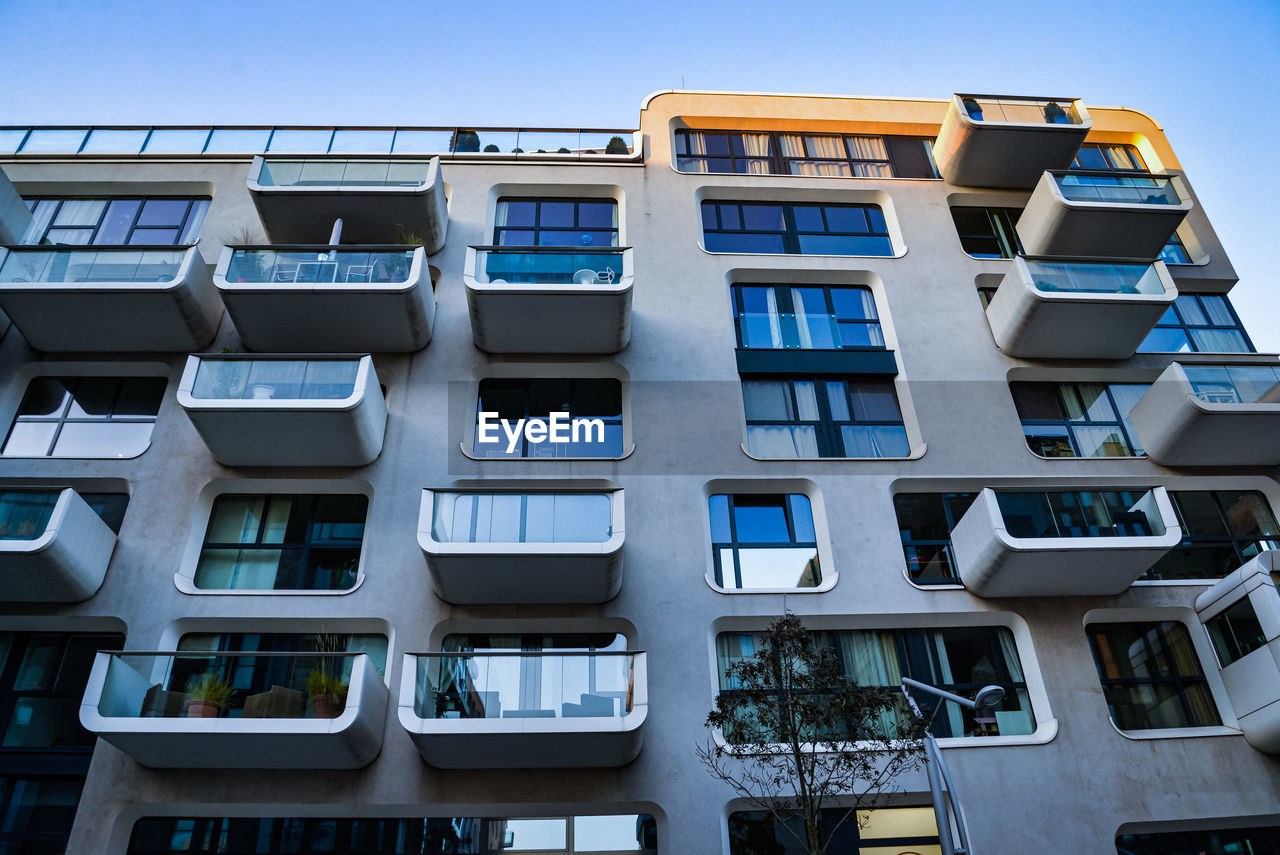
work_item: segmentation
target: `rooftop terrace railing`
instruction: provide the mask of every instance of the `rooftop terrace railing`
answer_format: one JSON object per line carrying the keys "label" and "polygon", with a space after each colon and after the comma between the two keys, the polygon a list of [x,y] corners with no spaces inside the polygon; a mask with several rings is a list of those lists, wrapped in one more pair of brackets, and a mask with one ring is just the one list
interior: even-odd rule
{"label": "rooftop terrace railing", "polygon": [[483,154],[545,158],[613,157],[624,160],[635,154],[634,129],[553,129],[498,127],[491,128],[446,126],[368,127],[187,126],[183,127],[139,126],[62,127],[0,126],[0,157],[14,155],[76,155],[99,156],[128,155],[376,154]]}

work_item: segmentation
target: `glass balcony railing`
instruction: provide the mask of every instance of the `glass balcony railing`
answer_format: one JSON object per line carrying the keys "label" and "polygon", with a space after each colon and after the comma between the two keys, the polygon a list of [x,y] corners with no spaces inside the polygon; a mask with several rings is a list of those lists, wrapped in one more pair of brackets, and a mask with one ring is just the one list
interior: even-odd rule
{"label": "glass balcony railing", "polygon": [[1053,171],[1053,175],[1064,198],[1071,201],[1115,203],[1122,204],[1180,205],[1182,201],[1170,177],[1155,175],[1118,175],[1114,172],[1096,171],[1075,171],[1067,172]]}
{"label": "glass balcony railing", "polygon": [[8,491],[0,493],[0,541],[25,540],[34,540],[43,536],[61,492],[56,491],[28,492]]}
{"label": "glass balcony railing", "polygon": [[335,718],[344,710],[356,657],[368,654],[316,652],[307,653],[183,651],[179,652],[112,652],[104,688],[98,702],[98,713],[105,717],[146,718],[175,718],[286,719]]}
{"label": "glass balcony railing", "polygon": [[270,159],[263,162],[257,181],[260,186],[299,187],[361,186],[366,187],[419,187],[427,181],[430,163],[425,161],[333,160],[284,160]]}
{"label": "glass balcony railing", "polygon": [[360,365],[360,358],[313,360],[245,359],[200,358],[191,394],[193,398],[207,400],[237,400],[260,399],[289,400],[339,400],[351,397],[354,393]]}
{"label": "glass balcony railing", "polygon": [[740,347],[749,349],[800,350],[881,349],[885,346],[880,324],[873,319],[842,319],[832,314],[745,312],[737,315]]}
{"label": "glass balcony railing", "polygon": [[993,96],[961,95],[961,102],[968,116],[977,122],[1006,122],[1060,124],[1067,125],[1082,123],[1074,100],[1064,99],[1023,98],[1009,96]]}
{"label": "glass balcony railing", "polygon": [[360,284],[364,283],[395,284],[407,282],[412,268],[414,248],[368,246],[357,249],[345,249],[318,245],[303,247],[238,247],[233,249],[225,276],[226,283],[265,284],[269,283],[312,284]]}
{"label": "glass balcony railing", "polygon": [[170,127],[158,126],[75,128],[0,126],[0,156],[16,153],[65,154],[249,154],[269,152],[293,154],[446,154],[455,153],[551,154],[585,156],[629,156],[635,151],[634,130],[536,129],[425,126],[392,128],[238,127]]}
{"label": "glass balcony railing", "polygon": [[512,247],[476,246],[476,265],[477,281],[486,284],[540,284],[609,285],[618,283],[622,279],[624,247],[602,247],[596,248],[574,247]]}
{"label": "glass balcony railing", "polygon": [[1085,538],[1108,537],[1147,537],[1164,535],[1166,528],[1152,491],[1115,490],[1111,491],[995,492],[1007,534],[1017,538]]}
{"label": "glass balcony railing", "polygon": [[0,283],[19,283],[168,282],[176,278],[190,247],[111,247],[12,247],[0,268]]}
{"label": "glass balcony railing", "polygon": [[417,668],[415,712],[422,719],[499,718],[620,718],[632,711],[638,652],[590,652],[490,651],[482,653],[461,652],[416,654]]}
{"label": "glass balcony railing", "polygon": [[612,500],[609,494],[555,493],[435,493],[432,535],[438,542],[471,543],[604,543],[612,536]]}
{"label": "glass balcony railing", "polygon": [[1182,365],[1183,369],[1196,397],[1208,403],[1243,404],[1280,404],[1280,367],[1260,365]]}
{"label": "glass balcony railing", "polygon": [[1147,264],[1133,264],[1090,262],[1052,262],[1025,260],[1032,283],[1037,290],[1044,292],[1095,293],[1110,294],[1165,294],[1165,288],[1154,266]]}

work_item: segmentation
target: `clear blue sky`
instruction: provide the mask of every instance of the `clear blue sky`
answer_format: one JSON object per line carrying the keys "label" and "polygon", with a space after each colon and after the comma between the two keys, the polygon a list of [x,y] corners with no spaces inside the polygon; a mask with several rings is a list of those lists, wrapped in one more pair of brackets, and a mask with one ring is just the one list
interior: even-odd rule
{"label": "clear blue sky", "polygon": [[1242,279],[1231,295],[1260,351],[1280,352],[1280,280],[1270,259],[1280,241],[1280,167],[1275,162],[1280,129],[1280,0],[1121,2],[893,2],[781,0],[739,3],[474,0],[452,4],[407,0],[225,0],[1,0],[0,123],[370,123],[636,127],[641,99],[659,89],[680,88],[944,97],[955,91],[1081,96],[1088,104],[1136,106],[1160,120]]}

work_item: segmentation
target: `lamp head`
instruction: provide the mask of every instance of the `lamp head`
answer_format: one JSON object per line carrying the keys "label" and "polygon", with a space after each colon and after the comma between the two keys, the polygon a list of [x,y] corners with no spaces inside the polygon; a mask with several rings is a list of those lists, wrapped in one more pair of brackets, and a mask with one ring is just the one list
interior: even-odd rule
{"label": "lamp head", "polygon": [[979,690],[974,700],[976,710],[988,709],[993,708],[1002,702],[1005,696],[1005,691],[1002,687],[993,685],[988,685]]}

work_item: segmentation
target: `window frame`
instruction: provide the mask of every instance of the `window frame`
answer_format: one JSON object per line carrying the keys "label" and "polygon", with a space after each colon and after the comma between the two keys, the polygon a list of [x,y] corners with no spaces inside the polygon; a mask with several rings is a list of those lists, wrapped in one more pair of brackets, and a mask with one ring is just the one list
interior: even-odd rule
{"label": "window frame", "polygon": [[[1150,386],[1150,384],[1106,381],[1087,383],[1083,381],[1030,381],[1010,380],[1009,385],[1017,413],[1018,394],[1014,389],[1014,385],[1050,386],[1060,413],[1060,419],[1028,419],[1018,413],[1027,448],[1037,458],[1045,460],[1074,460],[1141,459],[1147,457],[1135,441],[1136,431],[1127,425],[1128,414],[1122,414],[1112,390],[1113,386]],[[1129,453],[1121,455],[1086,456],[1081,453],[1081,448],[1073,429],[1081,427],[1097,427],[1113,429],[1119,433]],[[1083,403],[1079,388],[1084,385],[1102,386],[1108,407],[1118,417],[1114,420],[1094,420],[1087,407],[1082,407],[1082,418],[1078,420],[1071,419],[1063,394],[1063,387],[1071,387],[1077,399]],[[1033,436],[1027,429],[1037,427],[1061,427],[1065,432],[1063,437],[1073,452],[1069,455],[1042,455],[1032,447]]]}
{"label": "window frame", "polygon": [[[1256,348],[1248,334],[1238,314],[1232,305],[1227,294],[1220,294],[1196,292],[1184,293],[1180,292],[1176,300],[1155,325],[1147,339],[1161,330],[1177,330],[1183,335],[1190,349],[1185,351],[1151,350],[1144,349],[1146,339],[1139,346],[1137,354],[1152,353],[1257,353]],[[1178,301],[1185,299],[1193,300],[1196,308],[1207,322],[1211,319],[1210,313],[1205,310],[1203,300],[1206,297],[1222,299],[1222,304],[1234,322],[1234,325],[1200,324],[1189,324],[1183,317]],[[1247,349],[1238,351],[1221,351],[1201,350],[1198,346],[1193,332],[1199,331],[1210,332],[1229,331],[1238,332]],[[1176,325],[1162,323],[1171,311],[1177,321]]]}
{"label": "window frame", "polygon": [[[124,246],[190,246],[195,244],[211,203],[211,196],[126,194],[105,196],[81,196],[73,195],[24,197],[27,209],[34,219],[37,204],[52,201],[57,203],[40,236],[29,234],[25,244],[56,247],[99,246],[119,247]],[[180,201],[187,203],[172,243],[166,243],[149,240],[134,244],[131,240],[137,228],[151,229],[170,228],[166,226],[138,225],[147,201]],[[126,202],[135,200],[139,203],[125,230],[123,243],[102,244],[94,242],[104,224],[113,203],[119,201]],[[103,208],[94,225],[57,226],[56,220],[66,201],[104,201]],[[82,244],[55,243],[47,239],[51,230],[65,230],[88,231],[88,240]]]}
{"label": "window frame", "polygon": [[[528,196],[500,194],[495,197],[494,210],[494,222],[492,228],[493,246],[576,247],[577,243],[543,243],[540,238],[542,232],[569,235],[582,232],[612,232],[611,247],[621,247],[621,206],[619,200],[612,196],[554,196],[537,194]],[[534,202],[534,223],[530,226],[497,225],[497,211],[504,202]],[[613,206],[615,226],[607,227],[582,228],[577,225],[581,216],[581,206],[583,202],[598,204],[608,203]],[[574,207],[574,226],[541,226],[543,203],[572,203]],[[506,231],[531,231],[534,239],[528,243],[504,244],[502,238]]]}
{"label": "window frame", "polygon": [[[698,198],[698,208],[701,250],[710,254],[729,255],[793,255],[842,258],[895,258],[902,254],[894,244],[894,237],[889,225],[889,215],[880,201],[864,202],[844,202],[818,200],[736,199],[718,198]],[[809,236],[881,239],[885,241],[887,251],[882,253],[849,253],[803,252],[802,239]],[[709,249],[707,239],[709,235],[736,235],[777,236],[781,242],[779,251]],[[865,232],[832,231],[828,226],[827,208],[854,209],[861,211],[869,229]],[[781,229],[745,229],[744,207],[779,207],[782,221]],[[795,213],[798,208],[817,208],[824,227],[822,231],[799,230]],[[723,206],[736,206],[738,222],[743,228],[724,228]],[[708,228],[707,223],[708,205],[714,208],[715,228]],[[876,230],[877,223],[873,221],[873,211],[883,225],[883,232]]]}
{"label": "window frame", "polygon": [[[191,517],[187,539],[178,568],[174,575],[174,584],[182,593],[203,596],[301,596],[322,597],[345,596],[359,590],[363,583],[371,543],[368,528],[375,493],[369,483],[356,479],[246,479],[226,478],[210,482],[201,490]],[[348,589],[241,588],[204,588],[195,586],[195,577],[204,547],[204,539],[211,523],[214,504],[219,497],[230,494],[255,496],[264,495],[299,495],[316,497],[329,495],[364,496],[367,502],[364,522],[365,528],[361,541],[353,585]]]}
{"label": "window frame", "polygon": [[[912,459],[914,455],[911,434],[907,427],[906,417],[896,381],[868,375],[794,375],[778,376],[745,374],[740,376],[743,392],[745,433],[742,448],[749,457],[759,460],[895,460]],[[750,431],[751,427],[813,427],[818,456],[814,457],[767,457],[758,454],[751,449]],[[904,441],[907,445],[907,454],[899,456],[854,457],[847,456],[841,428],[846,427],[901,427]],[[791,420],[752,419],[746,411],[746,383],[780,382],[785,384],[791,410],[797,417]],[[887,387],[892,393],[900,418],[896,421],[879,419],[857,420],[849,383],[857,383]],[[818,416],[816,420],[806,420],[799,417],[800,409],[796,387],[796,383],[813,383]],[[828,390],[831,383],[841,383],[845,397],[845,407],[849,414],[849,419],[834,420]]]}
{"label": "window frame", "polygon": [[[1241,735],[1231,704],[1217,668],[1204,668],[1206,662],[1217,664],[1215,654],[1206,634],[1186,608],[1175,607],[1137,609],[1131,608],[1089,610],[1083,617],[1081,628],[1094,665],[1097,684],[1103,691],[1102,708],[1112,729],[1125,738],[1133,740],[1232,735]],[[1136,730],[1123,730],[1111,715],[1099,666],[1094,640],[1088,628],[1099,624],[1141,624],[1179,623],[1187,633],[1191,646],[1201,670],[1202,677],[1219,718],[1219,724],[1169,728],[1152,728]]]}
{"label": "window frame", "polygon": [[[926,631],[977,628],[1009,631],[1019,661],[1034,727],[1033,732],[1001,736],[940,736],[937,743],[942,747],[976,747],[1002,745],[1044,745],[1056,738],[1057,726],[1032,637],[1023,618],[1012,612],[929,612],[892,614],[871,617],[829,613],[817,614],[805,619],[805,629],[811,631]],[[742,617],[718,618],[713,624],[709,647],[710,662],[708,687],[714,698],[721,690],[722,669],[718,651],[718,637],[722,635],[749,635],[764,631],[765,623],[760,618]],[[718,745],[732,751],[732,746],[717,729],[711,735]]]}
{"label": "window frame", "polygon": [[[1181,578],[1158,578],[1153,575],[1163,557],[1134,582],[1154,585],[1191,584],[1201,584],[1212,585],[1244,564],[1254,556],[1245,554],[1248,545],[1268,538],[1249,539],[1244,536],[1235,534],[1232,528],[1229,514],[1221,495],[1227,493],[1256,494],[1275,520],[1280,521],[1270,498],[1264,490],[1235,488],[1229,489],[1206,488],[1202,489],[1168,489],[1170,501],[1182,529],[1183,536],[1178,546],[1166,554],[1166,558],[1185,546],[1206,543],[1234,547],[1238,563],[1219,577],[1204,576]],[[1184,511],[1180,502],[1182,493],[1208,493],[1228,535],[1224,536],[1204,536],[1190,535],[1184,520]],[[1280,548],[1279,538],[1276,548]]]}
{"label": "window frame", "polygon": [[[714,492],[707,495],[708,511],[712,518],[710,539],[715,590],[727,593],[746,593],[781,590],[792,591],[814,591],[832,588],[824,571],[812,498],[803,492],[761,493],[741,492]],[[813,549],[819,575],[814,585],[806,586],[747,588],[743,586],[740,553],[743,549],[797,549],[809,547]],[[738,539],[735,499],[753,498],[759,501],[776,499],[783,512],[789,540],[783,542],[743,542]],[[802,497],[809,506],[810,524],[814,532],[813,541],[801,540],[797,533],[799,527],[792,505],[792,497]],[[725,497],[729,534],[729,541],[716,541],[714,531],[714,514],[710,504],[718,497]],[[735,584],[731,586],[724,583],[725,568],[722,559],[722,550],[731,550],[734,565],[732,569]]]}
{"label": "window frame", "polygon": [[[796,350],[805,351],[885,351],[889,349],[882,320],[873,289],[866,285],[787,282],[735,282],[730,285],[730,297],[734,314],[736,348],[765,351]],[[844,345],[837,340],[835,348],[748,348],[743,342],[743,316],[747,313],[744,307],[743,290],[749,288],[773,288],[777,308],[776,317],[796,313],[792,290],[798,288],[821,289],[827,314],[831,317],[838,330],[840,323],[859,324],[866,327],[874,327],[882,342],[880,346],[868,345]],[[870,296],[874,317],[840,319],[837,315],[832,294],[836,291],[860,291]]]}
{"label": "window frame", "polygon": [[[629,372],[622,366],[610,363],[495,363],[473,373],[470,383],[451,384],[451,406],[456,405],[467,414],[463,434],[459,440],[459,448],[463,455],[472,460],[497,462],[582,461],[623,460],[635,451],[630,380]],[[613,457],[526,457],[506,456],[488,457],[480,455],[476,448],[480,383],[487,380],[510,381],[532,380],[553,381],[566,379],[585,380],[615,380],[620,383],[621,405],[622,445],[620,453]],[[466,395],[464,399],[455,399],[453,395]]]}
{"label": "window frame", "polygon": [[[934,138],[920,135],[902,135],[800,130],[760,130],[712,128],[704,129],[681,127],[672,129],[672,169],[681,174],[708,175],[769,175],[802,178],[865,178],[876,179],[941,180],[932,153]],[[808,137],[812,136],[839,137],[845,158],[785,157],[781,143],[782,136]],[[896,173],[905,168],[896,161],[890,139],[915,141],[919,143],[933,172],[932,176],[901,176]],[[791,161],[816,160],[848,165],[850,175],[808,175],[793,173],[790,168]],[[685,153],[690,148],[686,142],[694,134],[710,134],[726,138],[727,155]],[[872,159],[855,157],[849,142],[850,138],[876,138],[884,148],[886,157]],[[768,141],[768,153],[763,155],[742,154],[736,154],[733,136],[764,136]],[[727,161],[730,168],[726,171],[708,170],[692,170],[681,168],[681,160],[702,160]],[[889,175],[858,175],[858,165],[867,163],[883,164],[888,167]],[[765,164],[765,173],[738,169],[739,162],[746,164],[757,162]],[[808,142],[802,142],[807,156]]]}
{"label": "window frame", "polygon": [[[95,376],[67,374],[37,373],[26,378],[16,411],[0,446],[0,458],[21,459],[135,459],[149,450],[156,423],[168,389],[168,378],[147,375]],[[76,417],[70,415],[76,393],[69,388],[58,413],[51,415],[23,415],[21,410],[32,385],[40,380],[50,380],[65,384],[74,382],[77,388],[81,381],[114,381],[116,386],[112,399],[112,410],[106,416],[98,418]],[[79,455],[53,455],[66,424],[99,425],[126,424],[149,424],[153,427],[142,450],[130,455],[97,455],[90,457]],[[150,416],[138,415],[114,416],[114,409],[118,404],[126,381],[151,381],[160,385],[155,414]],[[39,456],[8,454],[3,452],[19,423],[26,424],[54,424],[55,428],[45,454]]]}
{"label": "window frame", "polygon": [[[949,208],[953,226],[962,250],[968,257],[983,260],[1010,260],[1016,256],[1024,254],[1020,239],[1016,231],[1016,223],[1024,209],[1004,206],[950,204]],[[961,232],[960,225],[955,219],[957,209],[968,211],[982,211],[986,218],[990,233]],[[1000,248],[1000,255],[984,254],[974,254],[966,245],[966,240],[995,240]]]}

